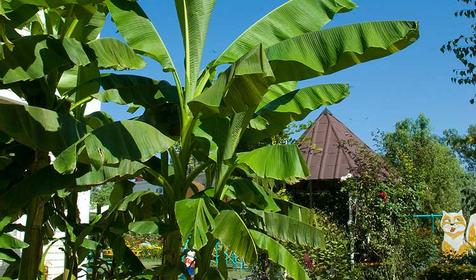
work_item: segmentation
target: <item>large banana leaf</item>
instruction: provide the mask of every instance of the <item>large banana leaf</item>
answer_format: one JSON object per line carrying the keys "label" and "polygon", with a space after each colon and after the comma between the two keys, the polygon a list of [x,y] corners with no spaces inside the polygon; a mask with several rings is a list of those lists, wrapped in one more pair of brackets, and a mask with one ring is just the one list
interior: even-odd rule
{"label": "large banana leaf", "polygon": [[[131,104],[144,106],[146,108],[150,108],[155,107],[159,104],[166,102],[178,103],[177,91],[176,87],[171,85],[166,81],[159,81],[140,76],[123,74],[103,74],[99,80],[99,82],[104,91],[92,95],[97,99],[103,102],[114,102],[123,105],[131,105]],[[77,89],[80,90],[81,86]]]}
{"label": "large banana leaf", "polygon": [[64,72],[58,84],[58,90],[62,95],[67,93],[74,89],[79,85],[84,85],[76,89],[74,94],[69,98],[75,103],[80,102],[91,95],[97,93],[100,87],[100,85],[97,80],[100,76],[99,68],[95,62],[89,64],[85,66],[76,66]]}
{"label": "large banana leaf", "polygon": [[283,95],[291,92],[295,90],[297,86],[297,82],[295,81],[290,81],[288,82],[287,82],[276,84],[271,85],[268,89],[268,90],[263,97],[262,101],[261,102],[258,106],[256,110],[257,111],[258,111],[266,105],[275,99]]}
{"label": "large banana leaf", "polygon": [[54,163],[55,169],[62,173],[69,173],[74,171],[80,153],[79,160],[87,164],[91,164],[97,169],[104,165],[118,164],[120,161],[125,159],[133,161],[145,161],[157,154],[166,150],[172,146],[175,142],[150,125],[142,122],[136,121],[127,120],[123,121],[107,124],[92,131],[62,152],[57,158]]}
{"label": "large banana leaf", "polygon": [[129,223],[128,227],[129,231],[133,232],[137,234],[154,234],[158,233],[158,227],[156,223],[152,221],[136,221],[138,222],[133,222]]}
{"label": "large banana leaf", "polygon": [[176,8],[181,28],[185,52],[185,63],[186,95],[186,101],[188,102],[193,96],[201,65],[202,53],[208,28],[208,24],[212,10],[215,4],[215,0],[175,0]]}
{"label": "large banana leaf", "polygon": [[418,23],[409,21],[388,21],[384,22],[373,22],[361,23],[327,29],[325,30],[307,33],[303,35],[288,39],[268,48],[266,52],[274,73],[278,82],[291,81],[297,81],[333,73],[359,63],[387,56],[404,48],[416,41],[419,36]]}
{"label": "large banana leaf", "polygon": [[71,38],[64,38],[62,42],[64,48],[68,56],[72,62],[76,65],[80,66],[84,66],[90,63],[91,62],[82,45],[81,42]]}
{"label": "large banana leaf", "polygon": [[[222,153],[216,157],[226,160],[233,156],[234,152],[256,109],[274,78],[265,54],[262,47],[258,45],[227,69],[224,73],[220,74],[217,80],[214,84],[190,102],[188,104],[194,115],[206,115],[221,113],[224,115],[231,115],[230,120],[230,125],[227,131],[222,131],[220,138],[224,137],[223,148],[219,149]],[[217,142],[212,141],[209,148],[212,148]],[[215,156],[211,152],[211,157],[213,160]]]}
{"label": "large banana leaf", "polygon": [[254,263],[257,259],[257,253],[255,244],[249,230],[240,217],[235,211],[229,210],[224,210],[219,213],[215,219],[215,227],[212,233],[215,237],[227,247],[236,253],[240,257],[249,263]]}
{"label": "large banana leaf", "polygon": [[19,7],[23,5],[34,5],[39,7],[50,8],[58,8],[58,7],[70,4],[91,4],[100,2],[100,0],[9,0],[8,2],[11,7],[14,8]]}
{"label": "large banana leaf", "polygon": [[[34,16],[39,11],[38,7],[31,5],[22,5],[19,7],[12,7],[12,2],[10,3],[3,1],[2,6],[6,12],[5,16],[8,17],[8,21],[4,21],[5,25],[5,29],[13,31],[17,28],[23,28]],[[12,37],[9,39],[15,39],[15,33],[9,35]],[[20,37],[20,35],[17,36]]]}
{"label": "large banana leaf", "polygon": [[97,111],[89,114],[84,117],[84,120],[91,130],[96,129],[106,124],[109,124],[114,122],[114,121],[111,116],[107,113],[102,111]]}
{"label": "large banana leaf", "polygon": [[288,182],[295,182],[299,179],[305,179],[309,174],[307,166],[299,150],[296,145],[274,145],[262,147],[248,152],[237,153],[237,157],[235,163],[241,168],[249,168],[258,176],[262,178],[270,178],[278,180],[284,180]]}
{"label": "large banana leaf", "polygon": [[100,87],[99,83],[94,80],[99,78],[100,74],[97,63],[93,62],[86,66],[78,66],[76,85],[87,84],[87,85],[78,90],[75,94],[75,105],[77,102],[81,102],[92,94],[97,93]]}
{"label": "large banana leaf", "polygon": [[118,40],[109,38],[99,39],[90,42],[88,45],[93,51],[94,55],[89,58],[87,47],[74,39],[70,38],[62,41],[45,35],[29,36],[21,37],[13,41],[14,46],[11,51],[5,43],[0,50],[0,81],[5,84],[21,81],[34,80],[42,77],[59,68],[64,69],[69,69],[76,65],[84,66],[88,64],[93,60],[98,60],[98,66],[102,68],[110,68],[118,70],[127,69],[139,69],[144,67],[145,63],[141,57],[133,52],[128,46]]}
{"label": "large banana leaf", "polygon": [[0,249],[20,249],[28,247],[29,245],[26,243],[11,236],[12,235],[4,234],[0,233]]}
{"label": "large banana leaf", "polygon": [[275,240],[268,236],[258,231],[252,230],[250,232],[257,247],[267,252],[269,259],[285,268],[289,276],[295,279],[310,279],[304,269],[289,251],[282,245]]}
{"label": "large banana leaf", "polygon": [[[8,263],[12,263],[18,260],[20,260],[20,258],[14,250],[15,249],[1,249],[0,252],[0,260],[2,260]],[[4,280],[9,280],[13,278],[4,278],[6,279]],[[4,275],[4,277],[6,276],[6,272]],[[1,236],[1,232],[0,234]]]}
{"label": "large banana leaf", "polygon": [[335,13],[346,12],[354,8],[355,4],[349,0],[290,0],[285,3],[268,14],[255,23],[243,33],[231,44],[227,48],[212,64],[216,65],[233,62],[257,45],[262,44],[266,48],[271,46],[281,41],[310,32],[319,30],[334,17]]}
{"label": "large banana leaf", "polygon": [[336,104],[340,102],[350,94],[349,86],[344,84],[328,84],[309,87],[297,90],[291,92],[283,93],[277,90],[271,90],[264,96],[267,100],[267,104],[260,104],[261,109],[256,112],[256,117],[249,122],[252,129],[247,131],[244,137],[246,143],[250,144],[255,143],[264,138],[274,136],[284,129],[288,124],[294,121],[299,121],[305,118],[308,114],[322,106]]}
{"label": "large banana leaf", "polygon": [[[224,137],[223,146],[221,153],[217,157],[226,160],[231,158],[255,110],[261,101],[274,77],[262,47],[259,45],[246,54],[219,76],[213,85],[207,89],[200,95],[195,98],[188,104],[194,114],[197,115],[201,114],[205,115],[221,113],[227,115],[231,115],[229,128],[221,133],[220,139]],[[211,141],[210,148],[212,147],[219,142]],[[215,156],[211,154],[213,160]]]}
{"label": "large banana leaf", "polygon": [[46,36],[26,36],[13,41],[14,47],[11,51],[5,43],[0,47],[0,80],[3,84],[7,84],[19,81],[32,80],[42,77],[52,71],[61,67],[71,68],[73,65],[69,58],[65,53],[65,49],[60,41]]}
{"label": "large banana leaf", "polygon": [[175,67],[166,47],[157,31],[150,20],[136,1],[108,0],[106,3],[116,26],[123,37],[131,48],[160,62],[165,71],[175,70]]}
{"label": "large banana leaf", "polygon": [[[66,19],[67,23],[71,23],[66,26],[69,30],[67,35],[71,38],[74,38],[82,42],[87,42],[95,39],[99,37],[100,32],[104,25],[106,18],[107,8],[102,4],[95,4],[103,1],[91,0],[89,5],[84,1],[74,1],[77,2],[74,6],[70,7],[70,13]],[[48,13],[52,13],[51,9]],[[55,0],[53,2],[59,2]]]}
{"label": "large banana leaf", "polygon": [[75,179],[73,175],[62,175],[56,172],[52,166],[50,165],[29,176],[26,177],[18,183],[9,188],[8,190],[0,195],[0,212],[2,214],[15,212],[15,210],[20,209],[28,204],[34,198],[40,196],[47,196],[52,194],[58,190],[61,189],[74,186]]}
{"label": "large banana leaf", "polygon": [[275,199],[281,210],[280,213],[285,214],[285,215],[304,223],[309,224],[315,224],[315,214],[312,209],[305,207],[289,201],[279,200],[281,199]]}
{"label": "large banana leaf", "polygon": [[195,199],[186,199],[175,202],[175,212],[176,218],[182,237],[182,244],[190,237],[191,237],[190,243],[195,250],[199,250],[208,243],[207,233],[210,227],[213,227],[215,223],[213,217],[208,209],[205,199],[201,198]]}
{"label": "large banana leaf", "polygon": [[264,95],[274,79],[273,74],[262,46],[258,45],[243,56],[235,63],[224,72],[220,74],[218,78],[211,87],[208,88],[201,94],[188,103],[194,115],[203,114],[217,113],[224,110],[230,112],[240,112],[254,110],[260,103]]}
{"label": "large banana leaf", "polygon": [[140,162],[123,159],[120,163],[115,165],[109,166],[102,166],[101,168],[97,169],[92,168],[90,171],[76,179],[76,184],[79,186],[94,186],[101,185],[109,181],[119,181],[125,179],[134,178],[136,174],[137,174],[148,167]]}
{"label": "large banana leaf", "polygon": [[216,114],[220,113],[220,110],[223,110],[222,106],[222,101],[225,91],[228,86],[227,82],[228,80],[226,73],[221,73],[218,78],[211,87],[208,88],[202,93],[190,101],[188,104],[189,107],[195,116],[201,115],[207,115]]}
{"label": "large banana leaf", "polygon": [[233,191],[235,196],[241,201],[249,206],[268,211],[279,211],[280,209],[275,202],[271,194],[267,193],[263,188],[252,181],[248,179],[238,178],[240,179],[232,179],[227,182],[228,187],[231,187]]}
{"label": "large banana leaf", "polygon": [[111,68],[116,70],[133,69],[139,69],[143,68],[146,64],[144,60],[138,55],[127,45],[120,41],[116,39],[110,38],[102,38],[91,41],[87,45],[93,49],[97,58],[98,64],[99,67],[105,69]]}
{"label": "large banana leaf", "polygon": [[323,237],[323,233],[318,229],[308,224],[288,216],[276,213],[268,212],[264,211],[264,225],[267,234],[277,239],[289,242],[295,243],[313,248],[321,248],[324,246]]}
{"label": "large banana leaf", "polygon": [[53,111],[37,107],[6,104],[0,104],[0,130],[6,133],[19,142],[33,149],[47,151],[51,151],[55,153],[60,152],[78,140],[86,133],[85,125],[78,122],[73,118],[67,115],[59,114]]}
{"label": "large banana leaf", "polygon": [[229,126],[229,119],[217,115],[204,119],[197,120],[193,133],[197,140],[196,140],[198,145],[195,153],[200,153],[199,157],[204,158],[209,158],[217,163],[218,159],[218,156],[220,149],[223,149],[226,140],[224,132],[228,130]]}
{"label": "large banana leaf", "polygon": [[301,120],[310,112],[324,105],[330,105],[338,103],[350,94],[349,85],[345,84],[323,84],[304,88],[282,94],[276,91],[269,91],[266,95],[266,97],[269,101],[261,109],[257,111],[258,115],[264,116],[272,114],[277,114],[281,113],[293,115],[293,121]]}

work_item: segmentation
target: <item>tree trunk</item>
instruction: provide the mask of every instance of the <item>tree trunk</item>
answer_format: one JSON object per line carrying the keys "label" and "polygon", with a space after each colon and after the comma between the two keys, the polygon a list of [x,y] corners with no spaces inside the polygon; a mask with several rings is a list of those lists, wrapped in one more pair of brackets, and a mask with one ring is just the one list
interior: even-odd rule
{"label": "tree trunk", "polygon": [[163,250],[164,257],[163,261],[163,265],[166,269],[165,275],[163,275],[163,279],[169,280],[177,279],[180,272],[180,267],[182,266],[181,261],[181,250],[182,246],[181,241],[181,236],[179,230],[177,230],[172,232],[165,236]]}
{"label": "tree trunk", "polygon": [[[66,280],[76,279],[78,272],[78,263],[77,252],[73,248],[75,244],[71,239],[72,238],[69,232],[66,230],[66,238],[64,270],[63,279]],[[67,199],[67,221],[73,228],[77,226],[79,213],[77,206],[78,192],[72,192],[69,198],[69,202]]]}
{"label": "tree trunk", "polygon": [[24,241],[29,244],[29,247],[25,248],[22,252],[19,276],[19,280],[32,280],[37,279],[41,257],[42,257],[43,242],[42,237],[42,227],[44,212],[44,207],[45,201],[41,198],[37,196],[31,203],[27,213],[27,221]]}
{"label": "tree trunk", "polygon": [[[216,249],[217,240],[213,238],[212,234],[208,234],[209,241],[208,241],[207,245],[206,245],[200,249],[197,255],[197,257],[198,271],[196,276],[195,279],[206,279],[208,272],[209,274],[210,268],[210,261],[212,258],[213,253]],[[217,250],[216,253],[218,257],[219,252]],[[218,261],[216,264],[218,268]]]}
{"label": "tree trunk", "polygon": [[[21,259],[19,274],[19,280],[33,280],[37,278],[39,271],[39,267],[43,249],[43,240],[42,227],[44,215],[44,208],[46,201],[43,197],[35,197],[30,204],[27,211],[27,220],[24,241],[29,244],[29,247],[23,249]],[[36,172],[49,164],[49,156],[47,152],[37,151],[35,154],[35,161],[31,168],[32,173]]]}

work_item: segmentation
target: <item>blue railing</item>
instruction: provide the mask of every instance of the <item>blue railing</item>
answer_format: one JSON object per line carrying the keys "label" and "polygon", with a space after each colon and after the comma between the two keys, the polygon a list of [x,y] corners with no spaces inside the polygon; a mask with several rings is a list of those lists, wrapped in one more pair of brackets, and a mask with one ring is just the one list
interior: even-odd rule
{"label": "blue railing", "polygon": [[431,218],[432,226],[432,233],[434,234],[436,230],[435,223],[435,218],[440,218],[444,215],[440,214],[415,214],[411,216],[415,218],[425,218],[423,219]]}

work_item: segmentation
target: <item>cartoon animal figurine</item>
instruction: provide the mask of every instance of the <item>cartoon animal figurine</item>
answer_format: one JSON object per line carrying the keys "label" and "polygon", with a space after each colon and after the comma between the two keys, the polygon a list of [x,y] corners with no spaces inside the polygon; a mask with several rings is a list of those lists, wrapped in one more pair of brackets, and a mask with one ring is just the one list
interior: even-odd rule
{"label": "cartoon animal figurine", "polygon": [[469,222],[467,228],[466,235],[466,239],[468,243],[473,250],[476,250],[476,214],[474,214],[470,216]]}
{"label": "cartoon animal figurine", "polygon": [[191,278],[193,279],[195,275],[195,271],[196,263],[195,256],[196,252],[192,250],[191,250],[187,252],[187,255],[185,259],[185,265],[188,273]]}
{"label": "cartoon animal figurine", "polygon": [[[458,212],[447,212],[443,211],[443,215],[441,221],[441,226],[444,232],[444,239],[442,245],[442,250],[445,255],[460,256],[464,255],[471,249],[471,245],[476,245],[476,213],[471,216],[468,228],[466,229],[467,224],[465,219],[461,210]],[[466,231],[466,239],[465,236],[465,229]]]}

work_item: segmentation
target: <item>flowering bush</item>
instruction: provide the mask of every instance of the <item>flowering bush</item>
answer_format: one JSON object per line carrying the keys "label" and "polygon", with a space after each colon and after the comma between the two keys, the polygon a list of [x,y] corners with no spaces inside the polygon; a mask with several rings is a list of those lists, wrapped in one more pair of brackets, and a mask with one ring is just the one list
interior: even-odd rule
{"label": "flowering bush", "polygon": [[[346,147],[358,166],[351,172],[357,175],[342,182],[343,190],[350,196],[352,214],[348,224],[350,239],[350,249],[354,254],[355,268],[354,272],[365,279],[403,279],[414,278],[416,273],[431,263],[437,253],[437,247],[431,238],[431,234],[419,234],[417,222],[410,217],[419,209],[419,198],[415,187],[402,180],[401,176],[379,156],[372,152],[366,147],[353,146],[351,142],[341,146]],[[424,249],[419,244],[425,244]]]}
{"label": "flowering bush", "polygon": [[350,275],[351,266],[349,258],[348,242],[348,238],[343,227],[334,222],[331,216],[320,210],[316,210],[316,220],[314,225],[322,230],[325,235],[324,239],[326,243],[322,249],[316,248],[310,248],[293,244],[287,243],[286,246],[295,256],[297,256],[301,263],[306,269],[311,279],[337,279],[342,280],[349,279],[353,279],[351,273]]}
{"label": "flowering bush", "polygon": [[160,258],[162,254],[163,245],[162,241],[158,235],[146,234],[142,235],[134,234],[126,234],[124,238],[126,244],[132,251],[135,255],[141,258],[154,258],[152,259]]}

